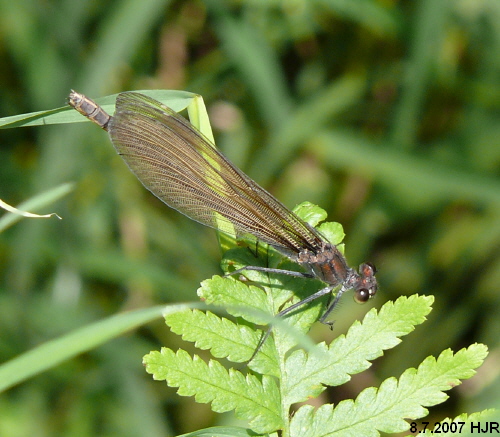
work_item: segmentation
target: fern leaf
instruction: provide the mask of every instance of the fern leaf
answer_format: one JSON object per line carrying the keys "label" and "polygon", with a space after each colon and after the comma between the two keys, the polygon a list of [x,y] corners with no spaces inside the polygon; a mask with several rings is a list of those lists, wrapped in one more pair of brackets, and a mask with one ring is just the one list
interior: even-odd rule
{"label": "fern leaf", "polygon": [[431,309],[432,297],[414,295],[410,297],[400,297],[395,303],[389,302],[384,305],[378,313],[374,308],[366,315],[362,323],[356,322],[349,330],[346,336],[341,336],[334,340],[328,349],[324,344],[317,345],[317,353],[306,354],[304,350],[297,350],[286,360],[285,373],[294,376],[283,380],[285,397],[284,402],[288,404],[304,401],[308,398],[317,396],[325,389],[324,385],[335,386],[343,384],[350,379],[350,375],[358,373],[370,367],[370,361],[382,355],[384,350],[392,348],[400,342],[400,338],[414,330],[415,325],[422,323]]}
{"label": "fern leaf", "polygon": [[[213,313],[187,309],[187,310],[165,315],[165,321],[172,331],[182,336],[185,341],[194,342],[195,346],[203,350],[210,350],[212,355],[217,358],[226,358],[235,363],[247,362],[252,356],[262,335],[261,331],[252,329],[247,326],[234,323],[228,319],[219,317]],[[266,341],[256,357],[249,363],[249,367],[258,369],[262,373],[279,377],[278,366],[278,359],[273,342]]]}
{"label": "fern leaf", "polygon": [[417,419],[427,414],[426,406],[436,405],[447,399],[446,391],[459,384],[461,379],[468,379],[475,373],[474,369],[481,365],[487,354],[486,345],[474,344],[467,349],[463,349],[454,355],[450,350],[444,351],[437,360],[433,357],[429,357],[422,362],[418,369],[411,368],[405,371],[398,382],[395,378],[389,378],[383,382],[379,389],[372,387],[365,389],[355,401],[351,400],[342,401],[335,408],[330,404],[323,405],[315,411],[313,407],[307,405],[300,408],[292,419],[291,426],[291,437],[348,436],[378,436],[380,431],[388,433],[404,432],[411,426],[403,418]]}
{"label": "fern leaf", "polygon": [[204,280],[198,290],[198,295],[205,300],[206,303],[225,307],[229,313],[236,317],[242,317],[252,323],[259,324],[266,324],[269,318],[259,317],[259,313],[264,313],[269,315],[273,315],[273,308],[269,307],[268,298],[265,292],[261,288],[238,281],[231,277],[226,277],[214,276],[210,279]]}
{"label": "fern leaf", "polygon": [[165,380],[170,387],[178,387],[178,394],[184,396],[194,396],[196,401],[202,403],[211,403],[212,410],[220,413],[234,410],[237,417],[248,421],[251,428],[257,432],[262,433],[273,431],[283,426],[283,422],[280,412],[280,396],[275,380],[268,376],[263,376],[261,380],[252,375],[245,376],[240,372],[233,369],[227,370],[217,361],[210,360],[208,364],[196,355],[192,359],[187,352],[180,350],[175,353],[170,349],[162,347],[161,352],[155,351],[143,357],[147,372],[153,375],[155,380]]}

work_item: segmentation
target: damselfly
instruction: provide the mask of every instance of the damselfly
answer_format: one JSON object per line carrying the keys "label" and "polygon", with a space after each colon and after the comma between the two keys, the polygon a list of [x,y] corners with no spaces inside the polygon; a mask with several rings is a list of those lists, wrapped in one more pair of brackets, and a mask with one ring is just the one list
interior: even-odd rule
{"label": "damselfly", "polygon": [[353,289],[356,301],[362,303],[373,297],[377,290],[374,265],[367,263],[361,264],[358,272],[349,267],[343,254],[317,230],[301,219],[273,196],[235,166],[209,143],[207,139],[185,119],[162,103],[139,93],[125,92],[117,95],[115,115],[110,116],[97,104],[83,95],[72,90],[68,103],[82,114],[107,131],[115,148],[145,187],[166,204],[201,224],[224,231],[226,227],[233,229],[240,235],[251,234],[304,267],[306,273],[255,266],[248,266],[237,271],[254,270],[300,277],[318,278],[327,285],[310,296],[281,310],[277,316],[283,316],[303,305],[326,295],[338,288],[335,298],[330,302],[320,319],[323,324],[345,291]]}

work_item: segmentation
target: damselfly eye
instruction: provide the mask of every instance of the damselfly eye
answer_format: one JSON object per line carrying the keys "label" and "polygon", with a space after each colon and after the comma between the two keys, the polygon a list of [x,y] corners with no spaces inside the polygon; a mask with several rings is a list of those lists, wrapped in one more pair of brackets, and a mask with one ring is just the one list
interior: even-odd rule
{"label": "damselfly eye", "polygon": [[361,304],[365,303],[371,298],[372,294],[368,289],[363,288],[355,291],[354,298],[356,302]]}
{"label": "damselfly eye", "polygon": [[365,276],[374,276],[377,272],[375,265],[369,262],[367,263],[361,264],[360,269],[360,273],[361,273]]}

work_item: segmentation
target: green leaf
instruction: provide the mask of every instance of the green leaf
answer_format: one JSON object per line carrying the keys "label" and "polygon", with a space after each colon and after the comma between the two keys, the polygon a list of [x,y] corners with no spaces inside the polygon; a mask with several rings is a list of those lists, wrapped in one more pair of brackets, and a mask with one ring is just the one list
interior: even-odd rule
{"label": "green leaf", "polygon": [[321,208],[320,207],[309,202],[302,202],[293,209],[293,212],[297,214],[301,218],[312,226],[317,227],[321,234],[327,238],[327,240],[336,245],[343,253],[343,245],[340,244],[343,240],[345,236],[342,225],[336,222],[326,222],[318,226],[318,224],[326,219],[327,215],[326,211]]}
{"label": "green leaf", "polygon": [[0,366],[0,392],[34,375],[51,368],[62,362],[79,354],[92,349],[132,329],[136,328],[161,316],[162,312],[175,311],[186,307],[183,305],[172,305],[167,307],[160,306],[119,314],[78,329],[63,336],[45,343],[5,363]]}
{"label": "green leaf", "polygon": [[264,375],[261,380],[253,375],[244,376],[241,372],[232,369],[226,370],[218,361],[210,360],[208,365],[196,355],[192,359],[186,351],[180,350],[175,353],[167,348],[162,348],[160,352],[152,352],[144,357],[147,372],[153,375],[154,380],[165,380],[170,387],[178,387],[178,394],[182,396],[195,396],[196,401],[202,403],[211,403],[212,410],[220,413],[234,410],[237,417],[248,420],[252,429],[259,433],[271,432],[283,425],[279,407],[280,403],[280,396],[277,385],[273,378]]}
{"label": "green leaf", "polygon": [[266,294],[261,288],[253,285],[248,285],[231,277],[227,277],[213,276],[212,278],[202,282],[201,286],[198,290],[198,294],[206,303],[225,307],[229,313],[236,317],[242,317],[251,322],[257,324],[266,324],[268,318],[257,315],[262,312],[268,314],[273,315],[273,308],[269,304]]}
{"label": "green leaf", "polygon": [[346,335],[342,335],[334,340],[328,349],[323,343],[317,346],[317,353],[306,354],[303,350],[298,350],[292,353],[286,361],[285,374],[294,376],[283,380],[284,401],[287,405],[303,401],[310,397],[316,397],[325,389],[324,385],[333,386],[340,385],[348,381],[351,375],[366,370],[370,365],[370,361],[382,356],[383,351],[394,347],[401,342],[399,338],[413,331],[415,326],[425,321],[427,315],[431,310],[433,297],[419,296],[415,295],[410,297],[400,297],[395,303],[389,302],[382,307],[378,314],[376,309],[372,309],[365,317],[362,323],[356,322],[352,325]]}
{"label": "green leaf", "polygon": [[[166,322],[172,331],[182,336],[183,340],[192,342],[201,350],[210,350],[212,355],[217,358],[224,358],[237,363],[247,362],[252,356],[258,345],[262,332],[243,325],[236,324],[225,318],[221,318],[209,311],[188,310],[169,314],[165,318]],[[249,367],[263,373],[279,377],[278,366],[278,359],[273,342],[268,339],[253,360],[249,363]]]}
{"label": "green leaf", "polygon": [[[300,338],[310,327],[324,308],[324,300],[314,301],[279,320],[272,317],[285,307],[314,293],[326,285],[319,281],[266,272],[241,270],[238,281],[235,277],[214,277],[202,283],[198,293],[206,303],[221,306],[232,315],[256,324],[272,324],[273,330],[263,347],[247,366],[261,376],[244,375],[233,369],[227,370],[215,360],[207,364],[196,355],[192,358],[184,351],[173,352],[169,349],[151,353],[145,357],[148,372],[177,388],[180,395],[193,396],[199,402],[211,403],[215,412],[234,410],[238,418],[249,420],[250,429],[261,433],[281,430],[283,435],[308,437],[332,435],[378,436],[380,432],[400,432],[409,429],[407,418],[417,419],[428,413],[425,407],[442,402],[446,399],[445,391],[458,384],[460,380],[471,376],[486,354],[486,347],[476,345],[453,356],[450,351],[445,351],[437,361],[431,357],[424,361],[418,369],[408,369],[398,381],[390,377],[378,388],[367,388],[354,400],[343,401],[336,406],[324,405],[315,410],[310,406],[303,406],[292,416],[291,405],[317,396],[328,386],[336,386],[346,382],[355,374],[367,369],[373,360],[400,343],[401,337],[413,331],[416,325],[424,322],[431,309],[434,297],[420,296],[400,297],[395,303],[388,302],[378,312],[374,309],[368,312],[362,322],[355,322],[346,334],[337,338],[328,346],[324,343],[312,347]],[[210,350],[214,357],[241,363],[252,357],[262,335],[261,331],[242,323],[231,321],[210,312],[187,310],[166,316],[166,321],[172,330],[201,349]],[[253,243],[253,247],[231,249],[224,255],[223,269],[230,272],[250,265],[295,270],[301,268],[268,246]],[[321,228],[337,244],[344,237],[341,225],[325,223]],[[302,213],[317,222],[323,216],[311,205],[303,205]]]}
{"label": "green leaf", "polygon": [[312,437],[330,435],[346,435],[379,436],[379,431],[389,433],[403,432],[409,429],[410,425],[404,418],[416,419],[425,416],[428,412],[425,406],[433,406],[446,400],[447,396],[444,392],[459,384],[461,379],[468,379],[475,373],[474,369],[480,366],[487,354],[487,349],[484,345],[474,344],[467,349],[463,349],[454,355],[450,350],[444,351],[437,360],[433,357],[427,357],[417,369],[410,368],[404,372],[399,381],[394,378],[387,378],[378,389],[371,387],[366,389],[354,400],[346,400],[339,403],[335,408],[329,404],[323,405],[316,410],[311,406],[307,405],[300,408],[293,417],[291,423],[291,437]]}
{"label": "green leaf", "polygon": [[306,201],[301,203],[294,208],[293,212],[298,215],[301,219],[305,221],[314,227],[327,218],[327,214],[325,210],[318,206]]}
{"label": "green leaf", "polygon": [[189,120],[191,124],[195,126],[209,141],[215,149],[215,142],[207,110],[203,100],[202,96],[198,95],[193,95],[192,101],[187,108],[189,116]]}
{"label": "green leaf", "polygon": [[[261,287],[236,280],[232,277],[222,278],[215,275],[212,279],[203,281],[198,292],[199,296],[208,304],[212,304],[223,307],[227,312],[236,317],[241,317],[252,323],[266,325],[272,323],[275,327],[273,331],[273,338],[279,337],[278,343],[283,351],[287,351],[299,343],[308,348],[313,347],[310,341],[304,334],[317,319],[323,304],[321,300],[312,303],[307,307],[288,316],[283,320],[276,320],[274,316],[282,305],[293,295],[292,290],[278,287],[271,288],[263,287],[268,290],[267,294]],[[259,372],[268,372],[272,375],[276,375],[276,361],[273,352],[268,350],[269,345],[251,361],[250,367]],[[313,287],[316,282],[309,279],[291,278],[284,275],[271,275],[284,277],[283,283],[287,284],[290,279],[296,281],[297,289],[300,295],[292,300],[290,304],[304,297],[307,293],[302,287]],[[250,271],[249,276],[260,285],[266,282],[275,281],[263,273]],[[260,277],[261,281],[256,280]]]}
{"label": "green leaf", "polygon": [[340,223],[332,222],[328,222],[326,223],[322,223],[318,228],[322,235],[324,235],[331,243],[336,245],[343,254],[344,251],[344,244],[341,244],[345,236],[342,225]]}
{"label": "green leaf", "polygon": [[[323,283],[307,278],[297,278],[279,274],[270,274],[263,272],[249,271],[243,273],[251,279],[256,285],[238,281],[231,277],[222,278],[215,276],[209,280],[203,281],[198,293],[206,303],[224,307],[227,312],[236,317],[241,317],[252,323],[267,325],[271,322],[277,326],[272,335],[280,337],[279,342],[283,351],[288,350],[304,339],[300,332],[306,333],[312,324],[317,320],[327,298],[319,299],[288,315],[281,321],[275,319],[274,315],[278,313],[280,309],[300,300],[324,287]],[[278,266],[288,270],[296,269],[297,265],[288,260]],[[234,267],[253,265],[258,265],[258,263],[241,262],[241,257]],[[237,253],[243,257],[251,252],[239,249]],[[308,346],[307,340],[303,345]]]}
{"label": "green leaf", "polygon": [[[62,107],[50,110],[30,113],[7,117],[0,118],[0,129],[41,125],[54,124],[59,124],[90,121],[84,117],[68,105]],[[188,106],[196,94],[183,91],[169,90],[139,90],[138,92],[149,96],[167,105],[175,111],[180,111]],[[114,113],[115,101],[118,94],[114,94],[103,97],[92,99],[97,103],[109,114]]]}

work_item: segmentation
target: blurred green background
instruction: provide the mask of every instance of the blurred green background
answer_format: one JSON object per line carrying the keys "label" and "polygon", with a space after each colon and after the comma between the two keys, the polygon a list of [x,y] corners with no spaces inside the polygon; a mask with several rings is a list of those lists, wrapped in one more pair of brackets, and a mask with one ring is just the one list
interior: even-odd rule
{"label": "blurred green background", "polygon": [[[312,333],[316,340],[330,341],[369,310],[401,295],[434,294],[437,300],[428,321],[343,388],[325,392],[319,402],[334,402],[357,395],[365,386],[372,385],[450,347],[456,351],[474,342],[486,342],[492,353],[475,378],[450,392],[451,400],[430,412],[432,420],[498,405],[500,307],[500,3],[495,0],[364,0],[172,1],[0,0],[0,117],[64,106],[71,87],[94,98],[126,90],[145,89],[184,89],[204,96],[219,146],[231,160],[290,207],[305,200],[319,204],[346,229],[347,257],[352,266],[367,260],[377,264],[380,292],[371,303],[360,307],[347,298],[335,314],[335,331],[317,324]],[[145,191],[114,152],[105,133],[88,123],[2,130],[0,160],[0,198],[13,205],[65,182],[74,182],[73,192],[41,212],[56,211],[64,220],[24,220],[0,234],[0,358],[3,362],[74,329],[127,310],[168,303],[196,301],[198,282],[219,272],[220,253],[214,232],[171,210]],[[0,396],[0,436],[168,436],[235,421],[231,415],[212,415],[208,406],[180,397],[163,383],[153,382],[140,363],[143,355],[164,345],[172,348],[187,347],[158,320],[13,387]]]}

